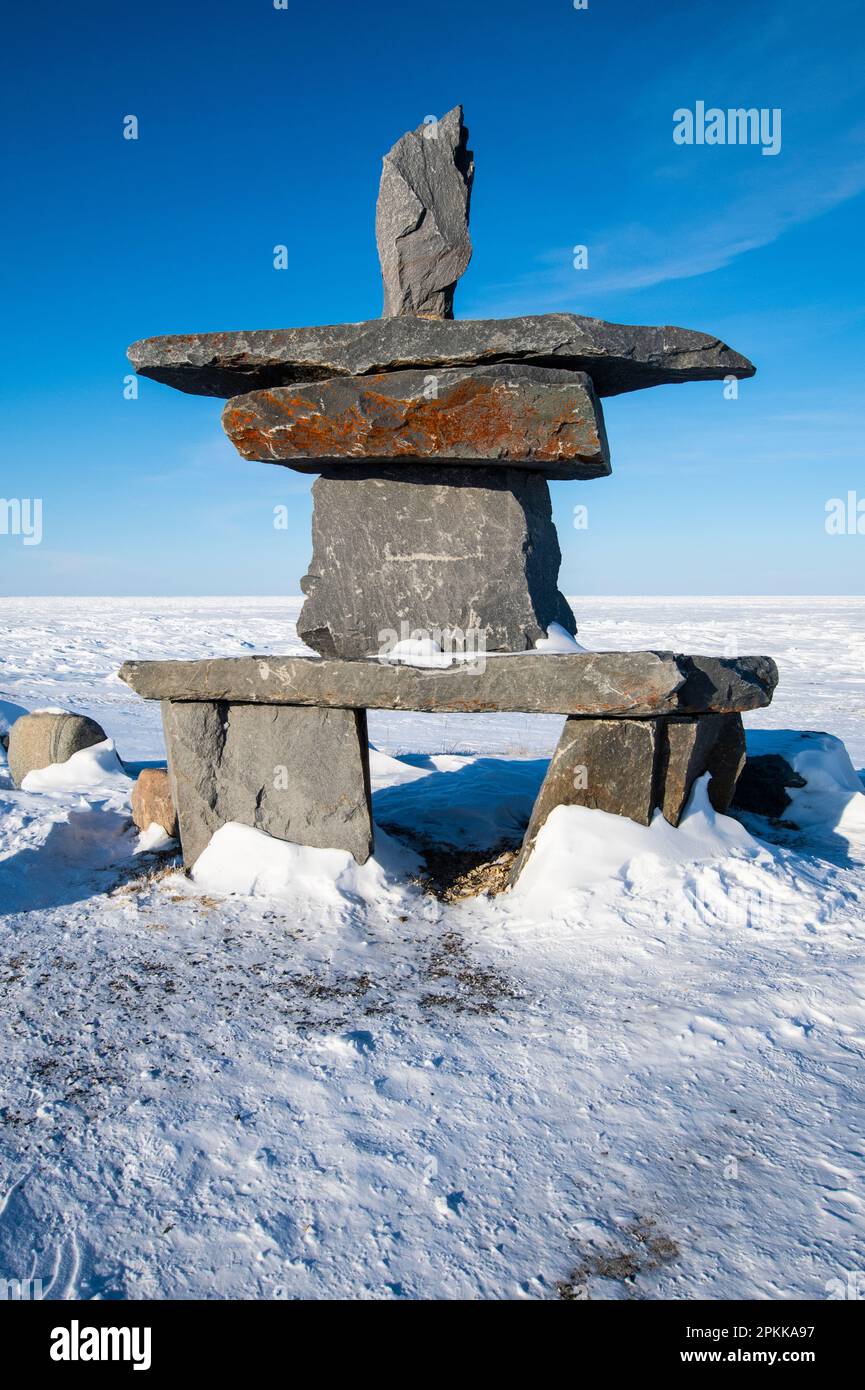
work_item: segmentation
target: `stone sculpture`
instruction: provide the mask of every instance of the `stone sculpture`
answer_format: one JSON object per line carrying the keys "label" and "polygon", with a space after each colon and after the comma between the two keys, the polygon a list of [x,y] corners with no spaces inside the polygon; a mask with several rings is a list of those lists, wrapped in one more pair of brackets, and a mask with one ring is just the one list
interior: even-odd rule
{"label": "stone sculpture", "polygon": [[[133,343],[129,356],[139,373],[188,393],[227,398],[222,425],[242,457],[319,475],[313,487],[313,548],[298,631],[319,659],[275,657],[186,663],[127,663],[122,674],[144,697],[163,699],[171,783],[186,863],[193,863],[218,825],[234,819],[299,843],[348,849],[362,862],[373,843],[365,722],[366,708],[548,711],[568,716],[516,865],[519,873],[550,810],[564,803],[594,807],[648,822],[658,809],[676,825],[697,777],[709,772],[712,804],[726,810],[744,757],[741,711],[769,704],[778,674],[766,656],[727,660],[662,653],[585,653],[566,650],[577,620],[558,588],[559,554],[547,479],[591,480],[611,472],[601,398],[663,384],[750,377],[755,367],[715,337],[683,328],[629,326],[563,313],[498,320],[454,320],[454,290],[472,254],[468,228],[474,166],[461,106],[404,134],[384,158],[375,225],[385,296],[381,320],[332,326],[160,337]],[[403,632],[451,655],[431,669],[397,665]],[[271,785],[274,765],[285,768],[286,787]],[[538,650],[552,628],[559,652]]]}

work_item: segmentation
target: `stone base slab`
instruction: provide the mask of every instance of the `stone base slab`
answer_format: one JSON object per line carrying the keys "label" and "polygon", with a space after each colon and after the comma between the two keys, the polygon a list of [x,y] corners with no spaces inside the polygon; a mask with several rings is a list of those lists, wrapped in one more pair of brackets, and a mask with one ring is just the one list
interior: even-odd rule
{"label": "stone base slab", "polygon": [[297,656],[256,656],[188,661],[129,661],[120,669],[120,677],[144,698],[178,701],[224,701],[256,704],[475,713],[499,711],[632,718],[669,714],[728,713],[753,710],[769,705],[779,676],[774,662],[767,656],[728,658],[645,651],[632,652],[518,653],[430,668],[373,660],[354,661]]}
{"label": "stone base slab", "polygon": [[709,797],[716,811],[727,811],[746,755],[740,710],[769,704],[778,675],[773,662],[763,657],[726,659],[643,652],[490,657],[482,667],[467,662],[434,669],[377,662],[258,657],[189,662],[127,662],[120,674],[141,696],[162,699],[171,795],[177,810],[185,865],[193,865],[219,826],[234,820],[296,844],[347,850],[362,864],[374,847],[365,708],[472,711],[521,710],[569,715],[539,795],[511,878],[514,882],[532,852],[538,832],[556,805],[580,805],[627,817],[647,826],[658,808],[672,825],[678,825],[697,778],[710,772]]}

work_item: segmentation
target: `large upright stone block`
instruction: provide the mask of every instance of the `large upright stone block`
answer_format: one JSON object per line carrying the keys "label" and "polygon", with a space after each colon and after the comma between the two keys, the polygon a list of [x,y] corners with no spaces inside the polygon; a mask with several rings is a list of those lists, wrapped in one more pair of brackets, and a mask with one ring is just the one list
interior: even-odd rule
{"label": "large upright stone block", "polygon": [[185,866],[192,867],[219,826],[232,821],[257,828],[276,838],[314,847],[348,850],[360,864],[370,856],[373,841],[366,720],[365,711],[290,706],[233,704],[226,702],[164,702],[162,707],[172,797],[176,807]]}
{"label": "large upright stone block", "polygon": [[506,468],[451,468],[428,465],[381,470],[371,478],[363,468],[320,477],[313,486],[313,558],[301,585],[307,597],[298,621],[298,635],[323,656],[360,658],[385,652],[404,630],[434,636],[447,632],[453,650],[521,651],[532,647],[554,621],[573,634],[577,629],[572,610],[556,586],[561,557],[546,480],[538,473]]}

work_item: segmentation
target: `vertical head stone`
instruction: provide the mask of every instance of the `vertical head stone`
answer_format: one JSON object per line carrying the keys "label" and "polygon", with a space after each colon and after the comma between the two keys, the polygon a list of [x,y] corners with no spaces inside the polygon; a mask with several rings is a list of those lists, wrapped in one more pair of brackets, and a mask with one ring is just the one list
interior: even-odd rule
{"label": "vertical head stone", "polygon": [[469,264],[472,250],[468,229],[469,207],[474,170],[473,153],[467,149],[468,131],[464,125],[462,107],[456,106],[439,120],[428,122],[405,134],[385,156],[376,212],[376,236],[384,286],[383,317],[418,316],[441,319],[453,319],[453,296],[456,283]]}

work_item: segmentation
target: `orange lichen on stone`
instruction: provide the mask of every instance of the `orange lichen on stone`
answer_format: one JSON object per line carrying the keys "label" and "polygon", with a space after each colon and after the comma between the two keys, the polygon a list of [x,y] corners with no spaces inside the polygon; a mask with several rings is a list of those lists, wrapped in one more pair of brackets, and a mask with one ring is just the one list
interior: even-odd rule
{"label": "orange lichen on stone", "polygon": [[[433,373],[407,372],[374,375],[260,391],[229,401],[223,414],[224,427],[243,458],[270,461],[335,459],[340,461],[428,459],[550,464],[584,460],[597,464],[597,472],[607,471],[605,439],[598,409],[579,378],[542,383],[474,373],[453,381],[441,380]],[[412,379],[404,384],[394,382],[399,375]]]}

